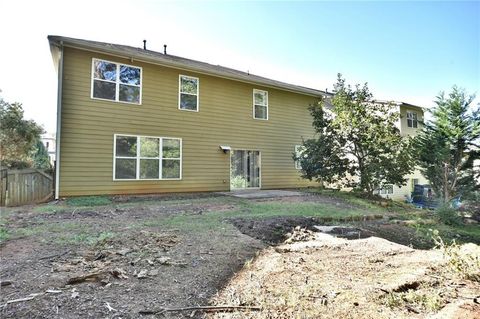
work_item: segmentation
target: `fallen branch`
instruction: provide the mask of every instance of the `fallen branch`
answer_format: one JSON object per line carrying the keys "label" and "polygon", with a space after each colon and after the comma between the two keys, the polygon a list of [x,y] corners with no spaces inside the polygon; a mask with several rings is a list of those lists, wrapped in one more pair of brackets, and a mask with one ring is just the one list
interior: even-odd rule
{"label": "fallen branch", "polygon": [[21,302],[32,300],[37,296],[28,296],[30,297],[21,298],[7,301],[6,304],[16,303]]}
{"label": "fallen branch", "polygon": [[104,271],[100,272],[97,272],[75,277],[68,279],[67,284],[70,285],[76,284],[84,282],[91,282],[100,281],[104,276],[106,272]]}
{"label": "fallen branch", "polygon": [[262,308],[255,306],[234,306],[227,305],[223,306],[203,306],[191,307],[169,308],[161,308],[157,310],[143,310],[138,313],[144,315],[161,314],[167,312],[179,312],[184,311],[201,310],[205,312],[213,312],[228,311],[241,310],[260,311]]}
{"label": "fallen branch", "polygon": [[63,252],[62,253],[46,256],[39,258],[39,260],[50,259],[57,257],[60,257],[70,252],[69,250]]}
{"label": "fallen branch", "polygon": [[114,311],[118,311],[114,308],[110,306],[112,305],[110,305],[109,302],[105,302],[105,306],[108,310],[109,312]]}

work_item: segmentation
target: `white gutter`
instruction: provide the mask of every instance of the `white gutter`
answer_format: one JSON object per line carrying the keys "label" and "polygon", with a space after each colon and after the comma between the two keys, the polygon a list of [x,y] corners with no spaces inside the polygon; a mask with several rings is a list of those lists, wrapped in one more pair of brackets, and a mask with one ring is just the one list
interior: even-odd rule
{"label": "white gutter", "polygon": [[58,74],[57,97],[57,110],[56,133],[56,157],[55,186],[55,199],[57,200],[59,199],[60,169],[60,154],[61,132],[61,118],[62,100],[63,78],[63,42],[60,42],[59,51],[59,57],[57,69],[58,69]]}

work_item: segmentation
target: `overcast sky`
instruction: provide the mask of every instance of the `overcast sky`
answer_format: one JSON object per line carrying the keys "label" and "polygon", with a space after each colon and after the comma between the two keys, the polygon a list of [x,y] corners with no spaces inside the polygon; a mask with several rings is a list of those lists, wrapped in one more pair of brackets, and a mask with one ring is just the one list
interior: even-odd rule
{"label": "overcast sky", "polygon": [[163,51],[163,44],[167,44],[169,53],[214,64],[218,64],[283,81],[319,89],[331,89],[340,71],[351,84],[367,82],[377,99],[398,100],[429,107],[440,90],[449,90],[453,84],[466,88],[468,92],[480,94],[480,2],[208,2],[112,1],[37,1],[5,0],[0,2],[1,57],[0,62],[0,81],[1,97],[10,102],[23,102],[26,117],[37,121],[50,132],[55,132],[56,100],[56,76],[49,50],[47,35],[58,35],[123,44],[141,47],[144,38],[150,50]]}

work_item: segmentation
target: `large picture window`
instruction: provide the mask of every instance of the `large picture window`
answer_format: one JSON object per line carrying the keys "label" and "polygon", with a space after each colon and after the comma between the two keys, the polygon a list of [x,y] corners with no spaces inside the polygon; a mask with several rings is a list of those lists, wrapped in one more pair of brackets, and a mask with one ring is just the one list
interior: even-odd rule
{"label": "large picture window", "polygon": [[114,180],[146,180],[169,179],[181,179],[181,165],[182,143],[181,139],[177,138],[156,137],[146,136],[114,135]]}
{"label": "large picture window", "polygon": [[92,64],[92,87],[91,98],[136,104],[141,104],[141,76],[142,68],[103,60],[93,59]]}
{"label": "large picture window", "polygon": [[181,110],[194,111],[198,112],[199,108],[199,101],[198,97],[199,87],[199,80],[198,78],[182,75],[180,75],[179,80],[179,109]]}
{"label": "large picture window", "polygon": [[268,93],[269,92],[255,89],[253,91],[253,102],[254,104],[253,109],[253,113],[254,119],[268,120]]}

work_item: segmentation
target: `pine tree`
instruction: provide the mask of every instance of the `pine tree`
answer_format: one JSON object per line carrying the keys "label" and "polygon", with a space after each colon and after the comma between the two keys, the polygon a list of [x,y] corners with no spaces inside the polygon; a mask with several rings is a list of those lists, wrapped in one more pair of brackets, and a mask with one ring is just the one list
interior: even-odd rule
{"label": "pine tree", "polygon": [[435,193],[446,202],[457,195],[466,195],[480,188],[478,181],[475,177],[474,166],[474,161],[480,158],[480,107],[474,110],[473,101],[475,96],[469,96],[465,91],[454,86],[447,98],[442,91],[436,98],[436,106],[432,112],[433,119],[425,125],[423,131],[417,138],[417,145],[418,163],[424,176],[428,179]]}

